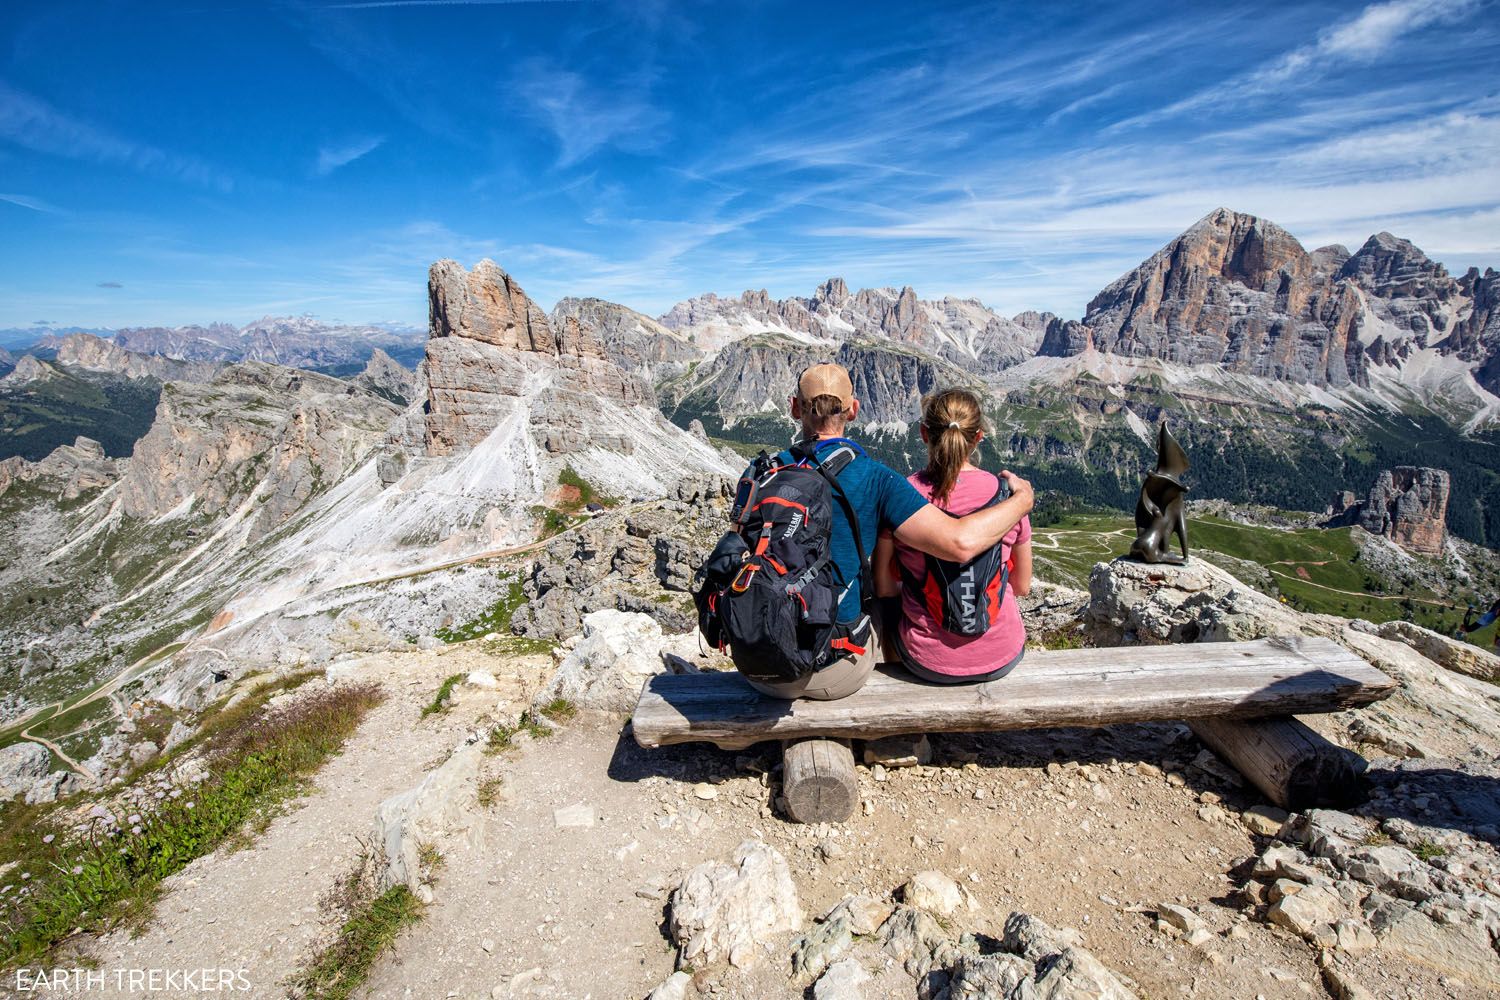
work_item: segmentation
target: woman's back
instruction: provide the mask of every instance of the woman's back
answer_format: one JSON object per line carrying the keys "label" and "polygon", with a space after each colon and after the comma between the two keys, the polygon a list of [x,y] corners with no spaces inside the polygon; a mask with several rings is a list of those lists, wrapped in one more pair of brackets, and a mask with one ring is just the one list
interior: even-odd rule
{"label": "woman's back", "polygon": [[[933,673],[959,678],[991,673],[1013,662],[1024,649],[1025,632],[1014,592],[1006,586],[997,617],[983,634],[967,638],[943,629],[940,607],[935,615],[926,605],[921,584],[926,578],[926,555],[897,542],[894,551],[902,571],[901,599],[903,612],[899,634],[906,662]],[[954,516],[963,516],[988,504],[999,488],[999,478],[986,471],[970,468],[960,472],[947,499],[934,502]],[[1032,529],[1026,517],[1002,539],[1002,560],[1009,563],[1013,547],[1029,543]],[[933,499],[934,485],[924,471],[907,478],[927,499]]]}

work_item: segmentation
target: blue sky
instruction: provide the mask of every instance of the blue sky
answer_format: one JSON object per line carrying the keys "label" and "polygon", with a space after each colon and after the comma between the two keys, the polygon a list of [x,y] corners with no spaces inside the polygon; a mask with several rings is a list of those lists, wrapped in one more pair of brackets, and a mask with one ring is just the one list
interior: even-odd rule
{"label": "blue sky", "polygon": [[854,286],[913,284],[922,296],[972,295],[1007,313],[1035,307],[1078,317],[1093,293],[1219,204],[1259,214],[1285,225],[1307,245],[1357,244],[1381,228],[1409,237],[1452,269],[1500,264],[1500,26],[1495,0],[1387,0],[1370,4],[846,4],[399,0],[256,3],[11,0],[0,7],[0,326],[177,324],[309,312],[329,320],[426,322],[425,271],[432,259],[493,257],[546,307],[563,294],[600,295],[654,314],[693,294],[766,287],[776,296],[804,294],[835,273]]}

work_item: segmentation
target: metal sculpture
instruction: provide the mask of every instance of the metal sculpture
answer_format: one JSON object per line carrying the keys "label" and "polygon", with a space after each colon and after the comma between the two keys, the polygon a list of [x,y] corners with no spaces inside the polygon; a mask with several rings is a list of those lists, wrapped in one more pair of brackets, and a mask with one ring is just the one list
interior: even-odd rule
{"label": "metal sculpture", "polygon": [[[1181,478],[1191,465],[1185,452],[1168,431],[1164,420],[1159,429],[1157,467],[1147,474],[1141,488],[1135,513],[1137,536],[1131,547],[1130,556],[1143,562],[1181,564],[1188,559],[1185,506],[1187,487],[1182,484]],[[1169,541],[1175,532],[1180,543],[1181,557],[1169,550]]]}

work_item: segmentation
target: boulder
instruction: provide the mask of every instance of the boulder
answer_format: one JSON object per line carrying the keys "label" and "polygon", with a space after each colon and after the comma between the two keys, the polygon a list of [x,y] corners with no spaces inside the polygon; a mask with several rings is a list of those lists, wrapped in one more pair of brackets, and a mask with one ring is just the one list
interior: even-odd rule
{"label": "boulder", "polygon": [[1332,926],[1346,915],[1342,900],[1335,892],[1322,886],[1312,885],[1303,887],[1295,893],[1281,896],[1267,911],[1266,916],[1271,923],[1289,930],[1317,946],[1328,946],[1337,939]]}
{"label": "boulder", "polygon": [[[1051,1000],[1136,1000],[1135,995],[1101,962],[1081,945],[1075,931],[1054,929],[1038,918],[1022,912],[1014,912],[1007,918],[1002,943],[1003,950],[1026,960],[1034,965],[1032,992],[1027,992],[1027,984],[1022,984],[1007,996],[1047,998]],[[953,993],[953,997],[985,995],[977,993]]]}
{"label": "boulder", "polygon": [[1035,988],[1035,965],[1016,955],[1001,953],[984,956],[966,954],[955,963],[948,986],[948,1000],[993,1000],[997,998],[1023,997],[1028,995],[1022,990]]}
{"label": "boulder", "polygon": [[1408,645],[1427,658],[1447,669],[1486,681],[1500,681],[1500,657],[1471,643],[1457,640],[1409,622],[1397,620],[1380,624],[1377,634],[1381,637]]}
{"label": "boulder", "polygon": [[794,975],[808,980],[817,978],[849,948],[855,935],[874,934],[892,911],[891,905],[868,895],[852,895],[846,897],[805,934],[794,942],[792,961]]}
{"label": "boulder", "polygon": [[676,971],[649,993],[647,1000],[684,1000],[688,997],[692,982],[691,975],[683,971]]}
{"label": "boulder", "polygon": [[1466,920],[1443,922],[1434,919],[1421,909],[1403,901],[1387,900],[1370,914],[1370,923],[1378,943],[1378,951],[1396,953],[1407,959],[1433,968],[1444,974],[1458,976],[1475,984],[1494,990],[1500,989],[1500,961],[1488,933],[1478,921]]}
{"label": "boulder", "polygon": [[5,801],[27,793],[37,781],[47,775],[51,761],[51,752],[45,747],[35,742],[20,742],[0,750],[0,801]]}
{"label": "boulder", "polygon": [[605,609],[590,613],[583,618],[581,639],[562,661],[552,678],[536,697],[536,704],[545,704],[555,699],[565,699],[580,707],[625,714],[633,710],[645,680],[665,669],[661,655],[664,638],[660,625],[646,614]]}
{"label": "boulder", "polygon": [[879,939],[884,950],[902,964],[907,973],[920,981],[935,967],[948,967],[958,960],[959,954],[954,943],[934,917],[925,911],[909,905],[904,905],[896,908],[879,929]]}
{"label": "boulder", "polygon": [[403,883],[415,892],[423,886],[423,873],[420,858],[423,845],[437,846],[446,840],[473,831],[477,823],[477,792],[479,763],[483,753],[482,744],[470,744],[460,749],[413,788],[388,798],[377,807],[371,837],[377,854],[379,887],[383,890]]}
{"label": "boulder", "polygon": [[930,870],[917,873],[902,887],[902,899],[907,905],[916,907],[939,916],[949,916],[962,905],[963,900],[958,883],[940,871]]}
{"label": "boulder", "polygon": [[863,1000],[864,994],[861,987],[871,978],[857,960],[848,958],[831,965],[813,986],[813,1000]]}
{"label": "boulder", "polygon": [[773,848],[755,841],[745,841],[736,849],[732,863],[708,862],[691,870],[671,896],[669,927],[673,940],[679,945],[678,966],[701,968],[726,960],[737,968],[748,969],[758,960],[760,946],[773,935],[800,930],[804,918],[786,860]]}
{"label": "boulder", "polygon": [[1304,630],[1298,613],[1253,590],[1223,570],[1203,560],[1194,558],[1184,565],[1142,563],[1123,559],[1095,565],[1090,576],[1090,603],[1085,616],[1101,645],[1132,643],[1156,644],[1246,640],[1279,634],[1298,634]]}

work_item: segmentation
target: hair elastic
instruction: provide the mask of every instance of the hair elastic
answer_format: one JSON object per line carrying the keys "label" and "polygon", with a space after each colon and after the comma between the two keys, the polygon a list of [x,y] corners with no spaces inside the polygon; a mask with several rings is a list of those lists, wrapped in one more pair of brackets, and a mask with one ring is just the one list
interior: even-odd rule
{"label": "hair elastic", "polygon": [[961,424],[957,421],[950,421],[947,426],[950,429],[961,429]]}

